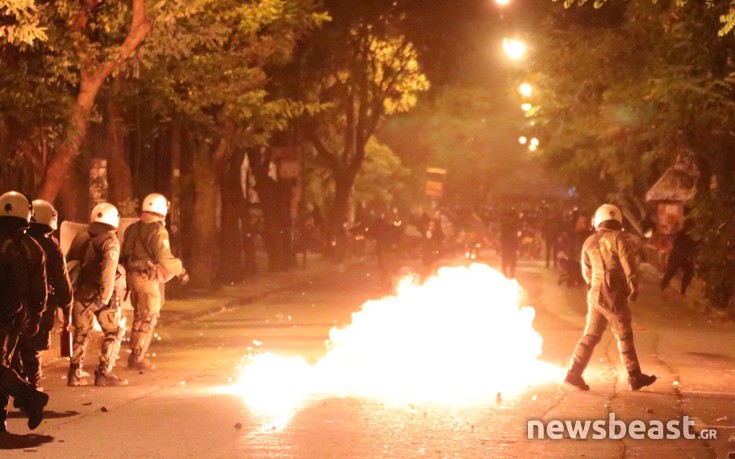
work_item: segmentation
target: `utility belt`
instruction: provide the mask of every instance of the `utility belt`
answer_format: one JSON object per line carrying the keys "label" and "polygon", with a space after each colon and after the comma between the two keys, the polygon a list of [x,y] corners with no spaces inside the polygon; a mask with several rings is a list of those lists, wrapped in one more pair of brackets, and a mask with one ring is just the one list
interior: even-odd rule
{"label": "utility belt", "polygon": [[92,299],[86,300],[78,300],[84,307],[84,312],[90,311],[95,313],[99,311],[107,309],[112,310],[118,309],[121,305],[121,293],[116,288],[107,304],[102,303],[99,298],[99,295],[95,295]]}
{"label": "utility belt", "polygon": [[158,280],[158,264],[149,259],[143,259],[128,263],[127,270],[131,272],[136,272],[141,274],[148,280]]}

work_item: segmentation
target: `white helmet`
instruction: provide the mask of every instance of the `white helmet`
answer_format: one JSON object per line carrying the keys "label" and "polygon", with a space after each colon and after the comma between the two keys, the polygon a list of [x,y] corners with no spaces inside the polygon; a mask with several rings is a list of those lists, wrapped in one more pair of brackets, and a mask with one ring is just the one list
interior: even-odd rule
{"label": "white helmet", "polygon": [[597,228],[605,221],[614,220],[622,224],[623,220],[622,213],[618,207],[614,205],[608,204],[604,204],[598,208],[595,214],[594,221],[594,227]]}
{"label": "white helmet", "polygon": [[92,210],[90,219],[92,223],[98,222],[109,225],[117,229],[119,225],[120,219],[119,213],[117,209],[114,205],[104,202],[103,202],[96,205]]}
{"label": "white helmet", "polygon": [[24,219],[29,222],[33,214],[33,208],[31,202],[24,194],[15,191],[11,191],[3,194],[0,198],[0,217],[15,217]]}
{"label": "white helmet", "polygon": [[49,202],[39,199],[37,199],[32,202],[34,213],[31,221],[35,223],[49,226],[52,230],[56,230],[58,226],[58,214],[54,207]]}
{"label": "white helmet", "polygon": [[168,210],[168,200],[162,194],[156,193],[151,193],[145,197],[142,206],[142,211],[147,212],[151,212],[166,217]]}

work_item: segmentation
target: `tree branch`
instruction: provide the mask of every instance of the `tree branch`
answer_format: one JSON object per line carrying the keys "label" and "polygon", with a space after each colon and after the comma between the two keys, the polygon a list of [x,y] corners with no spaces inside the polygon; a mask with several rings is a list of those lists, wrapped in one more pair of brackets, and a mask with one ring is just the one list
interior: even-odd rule
{"label": "tree branch", "polygon": [[[88,126],[88,118],[94,105],[96,97],[104,81],[132,55],[140,45],[151,29],[152,25],[145,15],[145,9],[144,0],[132,0],[132,16],[130,30],[123,43],[118,48],[114,56],[109,59],[90,74],[83,68],[80,72],[80,89],[64,139],[50,162],[41,187],[40,196],[44,199],[53,202],[58,194],[67,177],[73,160],[78,154],[86,134]],[[89,12],[83,11],[74,26],[85,28]],[[85,0],[84,6],[96,5],[99,0]]]}
{"label": "tree branch", "polygon": [[341,168],[334,154],[330,152],[328,148],[318,136],[316,133],[312,132],[309,135],[311,143],[315,148],[317,152],[318,157],[333,171],[336,176]]}

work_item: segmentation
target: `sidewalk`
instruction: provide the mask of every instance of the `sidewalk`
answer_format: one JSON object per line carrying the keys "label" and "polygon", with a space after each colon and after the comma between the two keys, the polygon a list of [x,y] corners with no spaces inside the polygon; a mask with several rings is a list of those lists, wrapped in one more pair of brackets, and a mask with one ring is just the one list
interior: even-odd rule
{"label": "sidewalk", "polygon": [[281,272],[272,272],[266,271],[260,272],[254,277],[239,284],[223,287],[215,291],[201,294],[196,294],[186,298],[167,300],[161,312],[160,325],[165,326],[219,312],[235,304],[248,304],[262,299],[274,293],[292,288],[342,269],[347,265],[361,262],[361,259],[353,259],[345,262],[339,263],[325,259],[321,254],[308,254],[306,268],[301,267],[301,256],[299,256],[299,266],[290,270]]}
{"label": "sidewalk", "polygon": [[[161,312],[158,327],[162,328],[223,311],[235,305],[249,304],[267,297],[275,293],[293,288],[338,271],[344,270],[346,266],[363,262],[361,257],[339,263],[329,260],[318,254],[308,254],[306,268],[302,267],[302,259],[299,255],[299,266],[288,271],[278,272],[262,271],[252,278],[239,284],[223,287],[215,291],[191,295],[184,298],[166,300]],[[50,349],[44,352],[43,361],[44,366],[51,365],[65,359],[60,357],[60,328],[57,322],[52,332]],[[133,310],[125,306],[123,315],[125,319],[125,342],[130,334],[133,317]],[[91,339],[100,339],[101,333],[95,322],[96,331]]]}

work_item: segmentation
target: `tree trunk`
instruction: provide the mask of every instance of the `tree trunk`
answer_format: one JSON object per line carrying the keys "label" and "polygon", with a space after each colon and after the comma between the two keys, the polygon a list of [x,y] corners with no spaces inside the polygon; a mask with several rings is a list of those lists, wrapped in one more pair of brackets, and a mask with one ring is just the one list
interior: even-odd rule
{"label": "tree trunk", "polygon": [[335,191],[334,200],[330,214],[329,223],[327,230],[327,238],[328,250],[336,260],[341,260],[344,256],[346,252],[348,243],[347,234],[344,228],[344,224],[348,221],[349,202],[352,190],[354,184],[355,176],[345,173],[339,175],[335,174]]}
{"label": "tree trunk", "polygon": [[[86,62],[80,73],[80,88],[69,123],[65,131],[63,140],[48,165],[39,195],[41,199],[53,202],[68,178],[73,161],[78,154],[87,132],[88,126],[88,118],[94,106],[96,97],[105,80],[127,60],[138,48],[151,29],[151,24],[145,16],[144,0],[132,0],[132,17],[130,30],[124,41],[106,62]],[[74,26],[81,35],[85,31],[89,12],[82,8],[75,19]],[[80,43],[82,58],[89,45]]]}
{"label": "tree trunk", "polygon": [[108,163],[109,197],[111,202],[117,207],[123,217],[134,217],[136,212],[132,184],[132,176],[125,152],[125,146],[126,132],[120,108],[113,99],[107,102],[106,137],[106,156]]}
{"label": "tree trunk", "polygon": [[194,216],[194,225],[196,236],[193,241],[191,267],[192,279],[192,285],[200,288],[209,289],[213,287],[216,274],[217,244],[217,233],[218,205],[219,189],[211,153],[205,145],[200,145],[194,152],[194,172],[193,176],[195,193]]}
{"label": "tree trunk", "polygon": [[244,278],[243,254],[243,237],[242,230],[246,224],[241,219],[241,210],[245,204],[240,183],[240,171],[241,155],[235,155],[223,164],[219,169],[222,212],[221,251],[218,268],[220,280],[227,283],[238,282]]}
{"label": "tree trunk", "polygon": [[171,124],[170,129],[170,136],[171,140],[170,144],[171,164],[171,188],[170,199],[171,205],[170,214],[171,236],[173,246],[178,249],[178,253],[182,253],[182,242],[179,237],[182,223],[182,214],[181,210],[182,196],[181,174],[182,145],[182,136],[181,125],[178,119],[174,119]]}

